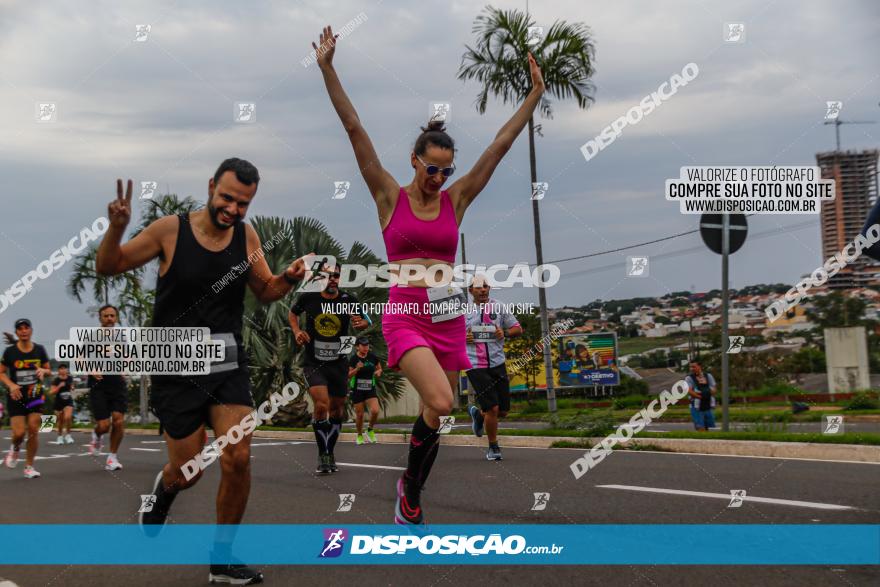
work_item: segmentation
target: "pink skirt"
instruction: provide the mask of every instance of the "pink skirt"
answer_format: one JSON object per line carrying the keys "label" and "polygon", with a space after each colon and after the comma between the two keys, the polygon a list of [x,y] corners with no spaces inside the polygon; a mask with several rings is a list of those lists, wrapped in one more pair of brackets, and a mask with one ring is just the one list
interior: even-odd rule
{"label": "pink skirt", "polygon": [[426,289],[421,287],[402,287],[392,286],[389,293],[389,306],[383,315],[382,329],[388,350],[388,367],[399,368],[399,362],[403,355],[412,348],[423,347],[429,348],[445,371],[467,370],[472,368],[466,349],[466,330],[465,317],[461,316],[445,321],[433,323],[427,308],[428,298]]}

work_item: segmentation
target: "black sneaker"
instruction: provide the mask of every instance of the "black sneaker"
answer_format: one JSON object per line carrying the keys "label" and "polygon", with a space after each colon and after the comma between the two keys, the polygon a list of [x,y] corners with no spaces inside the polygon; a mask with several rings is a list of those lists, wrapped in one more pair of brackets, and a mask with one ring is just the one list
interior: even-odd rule
{"label": "black sneaker", "polygon": [[403,475],[397,482],[397,499],[395,509],[395,523],[401,525],[420,525],[424,523],[424,517],[420,505],[420,496],[421,488],[415,481],[406,481]]}
{"label": "black sneaker", "polygon": [[263,574],[243,564],[228,564],[224,565],[211,565],[209,575],[209,583],[225,583],[235,585],[246,585],[263,583]]}
{"label": "black sneaker", "polygon": [[150,511],[141,511],[139,514],[139,524],[144,534],[150,537],[155,537],[160,533],[166,521],[171,506],[178,493],[171,493],[165,490],[162,479],[163,473],[160,471],[155,480],[151,495],[155,496],[155,500]]}
{"label": "black sneaker", "polygon": [[330,464],[329,455],[320,455],[317,466],[315,472],[321,475],[331,474],[332,470]]}
{"label": "black sneaker", "polygon": [[500,447],[496,445],[494,446],[490,445],[486,455],[487,460],[493,460],[498,461],[502,460],[502,456],[501,452]]}
{"label": "black sneaker", "polygon": [[476,437],[482,437],[483,431],[483,416],[479,409],[475,405],[471,405],[468,410],[470,416],[472,420],[472,430]]}
{"label": "black sneaker", "polygon": [[333,454],[329,454],[328,457],[330,469],[331,472],[334,473],[338,471],[338,467],[336,464],[335,457]]}

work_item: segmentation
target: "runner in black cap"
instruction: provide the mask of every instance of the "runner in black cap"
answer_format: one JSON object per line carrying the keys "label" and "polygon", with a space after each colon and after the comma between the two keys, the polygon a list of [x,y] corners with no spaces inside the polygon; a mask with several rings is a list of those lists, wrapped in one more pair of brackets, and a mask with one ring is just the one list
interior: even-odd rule
{"label": "runner in black cap", "polygon": [[45,400],[41,380],[52,375],[48,356],[44,347],[33,342],[32,337],[33,330],[30,320],[23,318],[15,321],[15,333],[18,340],[12,345],[5,349],[0,362],[0,381],[9,389],[8,404],[12,432],[10,448],[3,462],[9,468],[14,468],[19,460],[20,446],[27,430],[27,449],[24,476],[30,479],[40,477],[40,473],[32,466],[38,449],[38,436],[41,425],[41,415]]}
{"label": "runner in black cap", "polygon": [[357,338],[356,351],[349,360],[349,368],[348,372],[352,391],[351,400],[355,410],[355,417],[357,434],[356,445],[364,445],[363,423],[365,403],[369,410],[370,416],[366,436],[368,442],[376,443],[377,441],[373,428],[378,418],[379,412],[379,405],[375,388],[376,378],[382,376],[382,365],[378,357],[370,351],[370,341],[367,336]]}
{"label": "runner in black cap", "polygon": [[55,413],[58,430],[56,445],[69,444],[73,444],[74,440],[70,434],[72,424],[74,404],[72,395],[73,383],[73,378],[69,375],[68,363],[60,363],[58,367],[58,376],[52,381],[52,385],[50,389],[50,394],[55,396],[53,409]]}

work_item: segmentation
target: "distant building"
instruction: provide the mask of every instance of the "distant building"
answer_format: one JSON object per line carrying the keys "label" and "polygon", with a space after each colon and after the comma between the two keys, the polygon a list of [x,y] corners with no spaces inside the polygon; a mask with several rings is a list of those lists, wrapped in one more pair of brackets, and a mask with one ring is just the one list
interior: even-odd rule
{"label": "distant building", "polygon": [[[877,180],[879,151],[875,149],[858,152],[851,151],[843,152],[837,151],[818,153],[816,157],[823,179],[835,179],[835,201],[822,201],[821,215],[822,258],[819,263],[839,252],[858,235],[878,194],[878,184]],[[858,260],[843,269],[828,281],[828,287],[836,289],[860,287],[880,283],[877,276],[880,272],[880,263],[862,255]]]}

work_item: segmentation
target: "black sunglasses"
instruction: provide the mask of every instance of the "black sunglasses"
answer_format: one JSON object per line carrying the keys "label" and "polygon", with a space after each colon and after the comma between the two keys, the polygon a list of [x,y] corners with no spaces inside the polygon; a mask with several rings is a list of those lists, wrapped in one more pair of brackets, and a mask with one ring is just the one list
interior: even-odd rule
{"label": "black sunglasses", "polygon": [[426,164],[417,154],[416,157],[421,164],[425,167],[428,175],[434,175],[438,173],[438,172],[442,172],[444,177],[450,177],[454,173],[455,169],[454,163],[452,167],[440,168],[439,166],[431,164]]}

